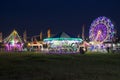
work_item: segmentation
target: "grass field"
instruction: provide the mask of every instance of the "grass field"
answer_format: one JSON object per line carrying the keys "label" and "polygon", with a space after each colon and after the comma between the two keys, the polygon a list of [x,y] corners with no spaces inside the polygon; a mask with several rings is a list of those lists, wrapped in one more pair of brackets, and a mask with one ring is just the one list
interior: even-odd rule
{"label": "grass field", "polygon": [[31,53],[0,53],[0,80],[120,80],[120,54],[81,54],[61,54],[63,55],[55,54],[49,54]]}

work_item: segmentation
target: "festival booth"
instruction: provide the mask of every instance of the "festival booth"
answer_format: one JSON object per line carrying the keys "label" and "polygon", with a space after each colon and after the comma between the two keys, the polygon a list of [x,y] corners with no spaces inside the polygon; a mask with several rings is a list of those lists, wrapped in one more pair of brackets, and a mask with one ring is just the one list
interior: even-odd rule
{"label": "festival booth", "polygon": [[44,39],[44,43],[47,44],[49,53],[77,53],[79,50],[79,46],[82,42],[83,40],[80,38],[72,38],[67,34],[64,32],[62,32],[58,34],[53,37]]}
{"label": "festival booth", "polygon": [[32,41],[34,42],[29,43],[30,51],[38,51],[36,52],[41,51],[43,50],[43,46],[40,42],[36,41]]}
{"label": "festival booth", "polygon": [[13,30],[13,31],[9,36],[4,39],[4,42],[6,51],[22,51],[23,47],[23,43],[21,39],[16,30]]}

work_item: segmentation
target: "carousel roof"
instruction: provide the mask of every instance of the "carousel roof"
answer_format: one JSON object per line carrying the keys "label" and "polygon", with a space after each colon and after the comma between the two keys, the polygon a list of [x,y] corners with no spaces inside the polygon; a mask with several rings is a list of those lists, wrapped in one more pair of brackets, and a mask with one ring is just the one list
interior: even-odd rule
{"label": "carousel roof", "polygon": [[83,40],[80,38],[72,38],[67,34],[64,32],[60,32],[62,33],[59,33],[56,35],[50,38],[48,38],[44,39],[45,42],[50,41],[56,40],[59,41],[67,40],[72,41],[78,41],[82,42]]}
{"label": "carousel roof", "polygon": [[51,38],[70,38],[70,37],[67,33],[63,32],[62,32],[60,33],[59,33],[56,35]]}

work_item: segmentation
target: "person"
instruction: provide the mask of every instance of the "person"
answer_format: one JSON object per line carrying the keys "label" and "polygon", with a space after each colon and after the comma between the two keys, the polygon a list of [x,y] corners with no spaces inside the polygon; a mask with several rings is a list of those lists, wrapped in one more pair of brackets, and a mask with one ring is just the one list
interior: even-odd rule
{"label": "person", "polygon": [[80,47],[79,51],[81,54],[85,54],[84,53],[83,47]]}
{"label": "person", "polygon": [[107,47],[107,51],[109,54],[109,47]]}

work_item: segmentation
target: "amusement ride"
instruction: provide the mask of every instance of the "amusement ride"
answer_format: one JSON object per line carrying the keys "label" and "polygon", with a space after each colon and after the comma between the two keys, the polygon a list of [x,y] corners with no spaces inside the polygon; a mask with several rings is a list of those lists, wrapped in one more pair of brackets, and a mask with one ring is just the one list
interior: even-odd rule
{"label": "amusement ride", "polygon": [[90,27],[89,33],[89,37],[90,41],[102,43],[104,42],[111,41],[114,36],[114,26],[111,21],[111,20],[106,17],[102,16],[104,17],[99,17],[93,21],[93,22]]}

